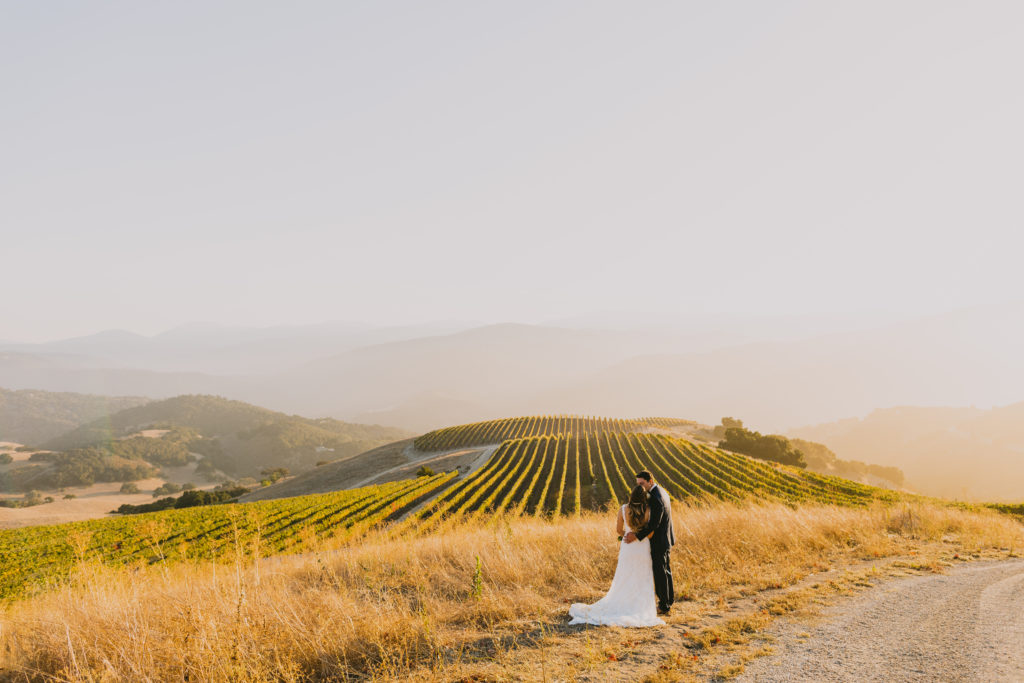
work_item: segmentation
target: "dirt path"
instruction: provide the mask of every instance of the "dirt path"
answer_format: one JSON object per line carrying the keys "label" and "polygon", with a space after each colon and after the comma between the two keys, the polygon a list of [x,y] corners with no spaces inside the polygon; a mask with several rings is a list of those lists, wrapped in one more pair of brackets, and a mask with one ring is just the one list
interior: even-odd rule
{"label": "dirt path", "polygon": [[945,575],[921,576],[888,581],[855,598],[824,610],[821,622],[813,626],[796,621],[785,623],[769,630],[777,654],[750,662],[737,682],[932,681],[1024,681],[1024,559],[961,566]]}
{"label": "dirt path", "polygon": [[[430,464],[436,460],[452,454],[477,450],[463,448],[424,454],[417,451],[411,445],[404,449],[403,454],[410,459],[409,461],[367,477],[345,488],[357,488],[369,485],[386,476],[407,468],[413,465]],[[482,447],[479,454],[472,462],[461,476],[467,476],[481,467],[497,449],[501,445],[499,444]]]}

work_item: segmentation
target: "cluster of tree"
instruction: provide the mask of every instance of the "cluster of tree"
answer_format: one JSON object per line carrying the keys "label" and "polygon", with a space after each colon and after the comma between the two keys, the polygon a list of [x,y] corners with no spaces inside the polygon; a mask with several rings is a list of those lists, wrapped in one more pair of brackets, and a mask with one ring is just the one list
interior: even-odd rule
{"label": "cluster of tree", "polygon": [[69,486],[89,486],[97,482],[116,482],[133,481],[157,475],[157,469],[146,461],[112,455],[109,451],[99,448],[86,448],[60,452],[35,453],[29,459],[33,461],[49,463],[51,467],[39,473],[31,480],[37,488],[57,489]]}
{"label": "cluster of tree", "polygon": [[803,453],[792,444],[786,437],[779,435],[763,435],[758,432],[749,430],[743,427],[741,421],[730,418],[723,418],[722,425],[724,432],[724,437],[719,443],[719,447],[760,459],[803,468],[807,466]]}
{"label": "cluster of tree", "polygon": [[268,486],[289,475],[289,471],[287,468],[279,467],[277,468],[269,468],[260,472],[263,477],[261,481],[261,486]]}
{"label": "cluster of tree", "polygon": [[187,488],[194,488],[194,485],[190,484],[186,484],[182,486],[172,482],[165,482],[165,483],[156,488],[153,493],[153,497],[158,497],[162,495],[177,493]]}
{"label": "cluster of tree", "polygon": [[13,457],[9,453],[5,452],[0,454],[0,465],[9,464],[13,461]]}
{"label": "cluster of tree", "polygon": [[834,475],[862,482],[869,475],[882,479],[897,487],[904,486],[904,473],[899,468],[841,459],[825,445],[801,439],[792,439],[779,435],[763,435],[745,429],[741,420],[725,416],[719,425],[714,428],[714,435],[720,439],[719,446],[726,449],[764,459],[805,468],[816,472]]}
{"label": "cluster of tree", "polygon": [[177,497],[165,497],[151,503],[138,505],[123,504],[113,513],[122,514],[136,514],[171,509],[175,509],[232,502],[242,495],[249,492],[249,488],[238,486],[230,486],[208,491],[193,489],[187,490]]}
{"label": "cluster of tree", "polygon": [[0,472],[0,491],[7,492],[16,492],[27,491],[35,488],[40,485],[36,482],[50,467],[40,464],[19,465],[19,467]]}
{"label": "cluster of tree", "polygon": [[31,490],[22,499],[0,499],[0,507],[7,508],[22,508],[54,502],[54,498],[50,496],[43,496],[39,491]]}
{"label": "cluster of tree", "polygon": [[113,455],[131,459],[140,459],[159,466],[182,466],[196,459],[189,452],[188,443],[180,438],[179,433],[172,432],[157,438],[136,436],[110,442],[104,445],[105,449]]}

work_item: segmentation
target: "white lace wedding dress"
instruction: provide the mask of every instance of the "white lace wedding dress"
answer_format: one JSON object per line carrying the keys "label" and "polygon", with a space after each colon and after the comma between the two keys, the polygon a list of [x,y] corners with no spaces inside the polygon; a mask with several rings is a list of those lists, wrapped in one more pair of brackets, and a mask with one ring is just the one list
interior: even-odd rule
{"label": "white lace wedding dress", "polygon": [[[631,627],[644,627],[661,625],[665,622],[657,616],[657,600],[655,591],[649,539],[628,543],[621,541],[615,574],[609,592],[594,604],[573,603],[568,610],[572,619],[570,624],[589,624]],[[630,531],[628,523],[624,523],[626,534]],[[625,510],[623,505],[623,515],[625,520]]]}

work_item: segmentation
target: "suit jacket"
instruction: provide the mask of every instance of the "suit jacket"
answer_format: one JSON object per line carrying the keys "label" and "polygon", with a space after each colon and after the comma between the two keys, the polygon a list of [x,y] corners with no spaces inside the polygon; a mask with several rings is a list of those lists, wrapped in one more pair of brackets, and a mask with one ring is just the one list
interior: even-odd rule
{"label": "suit jacket", "polygon": [[666,551],[675,543],[671,514],[671,509],[667,492],[656,484],[650,491],[649,499],[650,517],[647,523],[634,533],[639,541],[650,535],[650,542],[652,551]]}

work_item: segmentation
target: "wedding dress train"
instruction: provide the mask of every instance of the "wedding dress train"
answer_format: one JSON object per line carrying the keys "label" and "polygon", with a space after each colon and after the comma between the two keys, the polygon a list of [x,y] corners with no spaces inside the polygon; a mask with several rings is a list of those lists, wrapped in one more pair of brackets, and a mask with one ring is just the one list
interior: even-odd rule
{"label": "wedding dress train", "polygon": [[[631,627],[644,627],[661,625],[665,622],[657,616],[657,600],[655,591],[649,538],[631,543],[621,542],[616,569],[610,589],[606,595],[593,604],[573,603],[568,610],[572,619],[570,624],[588,624]],[[629,532],[631,528],[625,523],[625,533]]]}

